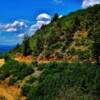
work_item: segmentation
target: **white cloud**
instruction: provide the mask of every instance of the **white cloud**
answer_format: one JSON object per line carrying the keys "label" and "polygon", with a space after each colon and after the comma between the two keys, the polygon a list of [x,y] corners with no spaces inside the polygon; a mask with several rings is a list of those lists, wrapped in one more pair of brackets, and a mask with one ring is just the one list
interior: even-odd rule
{"label": "white cloud", "polygon": [[93,6],[97,4],[100,4],[100,0],[83,0],[82,7],[82,8],[86,8],[90,6]]}
{"label": "white cloud", "polygon": [[45,13],[41,13],[43,14],[39,14],[36,19],[37,20],[36,24],[33,24],[28,31],[29,33],[33,34],[39,29],[43,26],[41,25],[46,25],[50,23],[51,21],[51,16]]}
{"label": "white cloud", "polygon": [[[34,24],[31,23],[33,22],[29,22],[28,20],[28,22],[24,20],[17,20],[11,23],[0,23],[0,45],[2,40],[2,43],[9,44],[7,43],[12,44],[22,43],[23,37],[25,33],[26,35],[26,33],[30,36],[32,36],[36,31],[42,27],[42,25],[46,25],[50,23],[51,21],[51,16],[45,13],[41,13],[43,14],[39,14],[36,19],[36,23]],[[3,36],[5,37],[7,38],[3,38]],[[10,31],[10,36],[9,34]]]}
{"label": "white cloud", "polygon": [[64,15],[59,15],[59,18],[62,18],[63,16]]}
{"label": "white cloud", "polygon": [[26,22],[20,21],[14,21],[11,25],[12,27],[16,27],[17,26],[22,27],[22,26],[26,27],[28,26],[24,23]]}
{"label": "white cloud", "polygon": [[23,38],[24,37],[24,33],[22,33],[18,35],[19,38]]}
{"label": "white cloud", "polygon": [[45,13],[41,13],[43,14],[38,15],[36,19],[38,24],[44,24],[45,25],[50,23],[51,21],[51,16]]}
{"label": "white cloud", "polygon": [[17,31],[17,29],[12,27],[13,28],[8,28],[7,27],[6,32],[13,32]]}
{"label": "white cloud", "polygon": [[15,21],[11,23],[1,23],[0,26],[0,30],[6,32],[15,32],[19,30],[19,29],[26,28],[28,27],[26,23],[25,22],[16,20],[17,21]]}

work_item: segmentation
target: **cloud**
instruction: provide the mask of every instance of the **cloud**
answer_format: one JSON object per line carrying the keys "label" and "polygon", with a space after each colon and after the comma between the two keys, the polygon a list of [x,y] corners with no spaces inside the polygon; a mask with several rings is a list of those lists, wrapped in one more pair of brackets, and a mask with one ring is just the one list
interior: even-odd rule
{"label": "cloud", "polygon": [[25,33],[26,35],[26,33],[30,36],[32,36],[36,31],[42,27],[42,25],[46,25],[50,23],[51,21],[51,16],[45,13],[41,13],[43,14],[40,14],[36,17],[37,18],[32,20],[36,20],[36,23],[33,24],[32,22],[23,20],[17,20],[11,23],[12,22],[8,23],[0,23],[0,44],[13,44],[22,43],[23,37]]}
{"label": "cloud", "polygon": [[19,38],[23,38],[25,34],[23,33],[19,34],[18,35]]}
{"label": "cloud", "polygon": [[100,0],[83,0],[82,7],[82,8],[86,8],[90,6],[93,6],[97,4],[100,4]]}
{"label": "cloud", "polygon": [[62,18],[63,16],[64,15],[59,15],[59,18]]}
{"label": "cloud", "polygon": [[18,29],[11,27],[13,28],[9,28],[4,31],[8,32],[16,32],[17,30]]}
{"label": "cloud", "polygon": [[31,25],[30,29],[27,31],[32,34],[33,34],[39,29],[43,26],[41,25],[46,25],[50,23],[51,21],[51,16],[45,13],[41,13],[43,14],[39,14],[36,19],[37,23],[36,21],[36,24]]}
{"label": "cloud", "polygon": [[42,24],[46,25],[50,23],[51,21],[51,16],[45,13],[41,13],[43,14],[38,15],[36,19],[38,24],[41,24],[44,25]]}
{"label": "cloud", "polygon": [[11,23],[1,23],[0,26],[0,30],[6,32],[16,32],[24,28],[27,28],[28,27],[26,23],[25,22],[16,20],[17,21],[15,21]]}

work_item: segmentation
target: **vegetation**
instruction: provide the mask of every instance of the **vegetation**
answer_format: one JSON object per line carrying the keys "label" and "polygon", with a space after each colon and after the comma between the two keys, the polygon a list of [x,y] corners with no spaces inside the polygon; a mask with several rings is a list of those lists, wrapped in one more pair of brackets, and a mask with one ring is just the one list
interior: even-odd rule
{"label": "vegetation", "polygon": [[0,80],[3,80],[9,77],[10,77],[10,82],[9,80],[10,84],[16,83],[18,80],[23,80],[25,76],[32,74],[34,71],[32,67],[33,66],[29,66],[23,63],[19,63],[19,62],[12,60],[10,60],[6,62],[0,69]]}
{"label": "vegetation", "polygon": [[31,50],[29,44],[29,37],[26,33],[24,36],[23,45],[23,55],[26,56],[30,54],[31,52]]}
{"label": "vegetation", "polygon": [[[100,46],[100,17],[99,19],[100,13],[100,5],[94,5],[96,6],[92,7],[82,10],[77,11],[61,18],[60,19],[56,13],[54,17],[49,25],[42,26],[41,29],[36,32],[35,35],[29,38],[27,35],[24,38],[22,45],[18,45],[15,49],[6,55],[5,56],[6,63],[1,67],[0,68],[0,80],[4,80],[9,77],[9,85],[19,83],[19,86],[20,84],[22,90],[22,94],[26,96],[27,100],[81,100],[100,100]],[[61,62],[53,62],[53,60],[51,60],[52,62],[45,64],[38,64],[38,63],[37,59],[34,60],[32,64],[28,64],[20,63],[19,62],[12,59],[14,57],[8,58],[10,57],[10,53],[13,54],[21,52],[25,56],[26,56],[31,54],[34,58],[35,57],[39,58],[40,57],[47,59],[47,60],[56,58],[57,60],[61,59]],[[34,76],[39,72],[40,72],[38,77]]]}
{"label": "vegetation", "polygon": [[54,62],[44,65],[43,64],[44,68],[45,69],[41,69],[44,70],[40,77],[41,78],[35,79],[34,77],[29,80],[24,85],[22,88],[23,92],[23,94],[27,96],[27,100],[34,100],[32,99],[39,100],[95,100],[93,99],[99,100],[100,98],[100,87],[99,89],[100,84],[99,80],[100,74],[100,69],[98,65],[94,64],[90,63],[92,62],[87,61],[82,64],[78,62],[76,63],[69,64],[65,62],[60,63]]}
{"label": "vegetation", "polygon": [[7,78],[8,76],[10,79],[10,86],[11,84],[15,84],[20,80],[24,80],[26,76],[30,77],[29,76],[31,77],[27,79],[22,86],[22,92],[27,98],[27,100],[34,100],[32,99],[39,100],[67,100],[65,99],[72,100],[78,100],[76,99],[83,100],[95,100],[93,99],[99,100],[100,98],[100,87],[99,89],[100,83],[99,79],[100,77],[100,70],[99,65],[94,64],[88,61],[84,62],[85,63],[76,62],[70,63],[70,64],[66,62],[51,62],[47,64],[39,64],[38,63],[37,68],[42,72],[40,76],[41,77],[35,78],[35,76],[31,76],[32,73],[34,73],[33,69],[36,64],[34,63],[30,64],[32,65],[27,65],[19,63],[15,61],[8,61],[4,66],[0,68],[0,80],[3,80]]}
{"label": "vegetation", "polygon": [[[58,17],[58,14],[55,14],[50,24],[48,25],[42,26],[42,28],[36,32],[33,36],[28,39],[24,39],[23,45],[20,45],[17,49],[16,47],[15,51],[18,50],[18,52],[21,52],[21,48],[25,48],[23,50],[23,54],[26,55],[31,54],[34,56],[41,56],[46,58],[49,57],[56,57],[56,55],[61,55],[63,59],[64,58],[68,57],[69,55],[72,56],[72,57],[77,55],[79,59],[79,60],[83,60],[85,59],[80,59],[81,57],[82,55],[81,56],[78,52],[80,52],[82,53],[80,54],[86,55],[86,56],[81,58],[89,59],[94,58],[95,58],[96,62],[99,63],[99,58],[100,54],[99,50],[100,46],[100,37],[99,33],[100,27],[100,17],[99,19],[100,14],[99,9],[100,9],[100,5],[94,5],[96,6],[92,7],[82,10],[77,11],[61,18]],[[70,52],[68,52],[73,50],[74,49],[77,53],[73,53],[73,54]],[[77,46],[78,48],[78,49],[76,48]],[[86,57],[88,55],[88,58]],[[83,50],[84,47],[84,52]],[[88,53],[89,50],[89,55]]]}
{"label": "vegetation", "polygon": [[99,63],[100,51],[100,24],[97,28],[97,26],[94,26],[94,30],[93,28],[92,31],[90,35],[92,35],[90,37],[94,40],[93,49],[93,53],[97,63],[98,65],[100,62]]}
{"label": "vegetation", "polygon": [[0,100],[7,100],[6,97],[2,96],[0,96]]}
{"label": "vegetation", "polygon": [[[73,63],[61,62],[63,63],[57,62],[53,62],[46,64],[39,65],[37,66],[42,72],[42,73],[39,78],[35,78],[35,76],[31,76],[27,81],[26,80],[22,86],[22,92],[27,98],[27,100],[34,100],[32,99],[39,100],[67,100],[65,99],[72,100],[93,100],[95,99],[98,100],[100,99],[100,87],[99,89],[100,84],[99,80],[100,74],[100,69],[99,65],[94,64],[88,61],[87,61],[83,63],[77,62]],[[4,79],[8,77],[8,76],[12,76],[11,80],[10,78],[10,83],[14,83],[18,81],[19,80],[24,80],[24,78],[30,75],[35,72],[30,68],[35,68],[30,66],[33,66],[31,65],[28,66],[28,67],[24,65],[19,67],[18,64],[18,62],[14,61],[9,61],[9,65],[11,66],[7,66],[8,65],[8,61],[6,65],[7,67],[5,67],[5,65],[1,68],[0,69],[0,79]],[[17,62],[17,66],[12,67],[14,62],[15,66]],[[34,67],[34,62],[33,64]]]}

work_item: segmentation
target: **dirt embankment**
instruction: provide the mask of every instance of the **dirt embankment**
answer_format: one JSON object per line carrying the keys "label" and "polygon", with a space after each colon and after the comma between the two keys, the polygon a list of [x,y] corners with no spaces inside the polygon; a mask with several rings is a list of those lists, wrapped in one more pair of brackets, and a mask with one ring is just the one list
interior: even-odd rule
{"label": "dirt embankment", "polygon": [[0,96],[3,97],[4,97],[8,100],[18,100],[16,99],[20,98],[20,100],[25,100],[25,97],[21,95],[21,89],[16,85],[12,86],[8,86],[5,82],[0,82]]}
{"label": "dirt embankment", "polygon": [[2,66],[5,62],[5,60],[4,59],[0,59],[0,66]]}

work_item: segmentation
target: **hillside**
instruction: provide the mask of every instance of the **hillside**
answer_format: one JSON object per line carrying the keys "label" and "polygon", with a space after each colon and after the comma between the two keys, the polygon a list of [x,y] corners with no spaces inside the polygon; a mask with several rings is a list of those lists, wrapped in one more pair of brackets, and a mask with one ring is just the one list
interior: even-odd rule
{"label": "hillside", "polygon": [[[49,25],[44,26],[39,30],[31,37],[26,36],[22,44],[21,45],[17,45],[16,48],[9,52],[4,55],[5,63],[5,64],[0,67],[0,84],[3,88],[2,89],[4,90],[3,84],[7,86],[7,91],[9,91],[5,94],[13,95],[12,94],[9,88],[10,87],[17,87],[18,94],[15,95],[15,100],[20,100],[18,99],[25,100],[100,100],[100,33],[100,5],[96,5],[96,6],[74,12],[68,15],[61,18],[56,17],[55,15],[52,21]],[[9,99],[7,95],[0,93],[0,97],[4,97]]]}
{"label": "hillside", "polygon": [[[94,46],[95,40],[96,40],[100,41],[100,36],[99,32],[100,28],[100,20],[99,15],[100,17],[100,10],[99,12],[100,6],[100,5],[95,5],[97,6],[92,7],[82,10],[77,11],[70,14],[61,18],[57,18],[54,20],[48,25],[44,26],[33,35],[29,40],[29,44],[28,48],[30,51],[29,55],[30,54],[34,56],[38,57],[38,59],[46,59],[44,58],[51,59],[57,59],[62,58],[68,60],[80,60],[91,59],[93,55]],[[24,51],[23,50],[23,45],[19,46],[18,45],[14,51],[13,52],[15,53]],[[100,48],[100,43],[99,46]]]}

